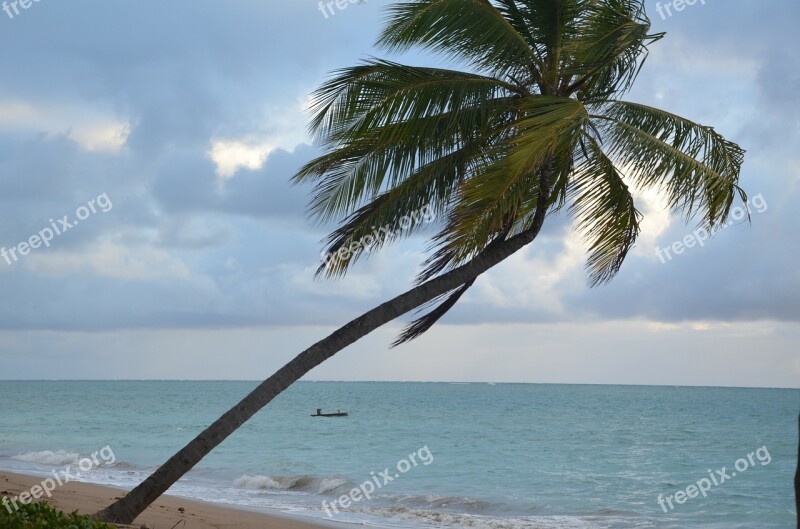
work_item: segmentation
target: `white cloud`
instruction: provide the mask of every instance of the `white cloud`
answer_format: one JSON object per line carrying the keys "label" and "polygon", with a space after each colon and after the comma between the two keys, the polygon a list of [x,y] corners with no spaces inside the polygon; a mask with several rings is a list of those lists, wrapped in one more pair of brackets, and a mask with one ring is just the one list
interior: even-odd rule
{"label": "white cloud", "polygon": [[72,139],[87,151],[119,151],[125,144],[131,131],[129,122],[117,118],[111,110],[77,104],[73,105],[43,104],[18,99],[0,103],[0,130],[20,131],[34,133],[64,134]]}
{"label": "white cloud", "polygon": [[541,251],[537,240],[530,247],[514,255],[479,279],[475,286],[475,293],[483,298],[480,302],[504,308],[533,308],[559,314],[563,311],[562,298],[575,290],[583,288],[584,279],[583,264],[586,258],[585,247],[574,230],[567,233],[562,250],[555,255]]}
{"label": "white cloud", "polygon": [[250,140],[214,140],[209,151],[209,156],[217,167],[217,173],[222,182],[234,176],[237,171],[242,168],[257,170],[261,168],[266,161],[270,153],[274,151],[275,147],[269,143]]}
{"label": "white cloud", "polygon": [[668,230],[672,221],[672,216],[664,195],[655,189],[639,190],[633,189],[633,193],[637,208],[643,213],[640,235],[632,254],[643,256],[651,260],[658,260],[655,251],[658,246],[659,237]]}
{"label": "white cloud", "polygon": [[271,153],[278,148],[291,152],[299,145],[308,142],[305,126],[307,119],[307,99],[303,97],[296,100],[294,104],[282,107],[265,106],[256,113],[258,117],[252,125],[244,128],[249,131],[241,137],[231,133],[226,137],[222,135],[212,140],[208,154],[216,166],[221,185],[236,174],[239,169],[260,170]]}
{"label": "white cloud", "polygon": [[69,136],[76,140],[86,151],[108,151],[115,152],[120,150],[124,146],[131,131],[131,127],[128,123],[114,122],[106,122],[74,129]]}

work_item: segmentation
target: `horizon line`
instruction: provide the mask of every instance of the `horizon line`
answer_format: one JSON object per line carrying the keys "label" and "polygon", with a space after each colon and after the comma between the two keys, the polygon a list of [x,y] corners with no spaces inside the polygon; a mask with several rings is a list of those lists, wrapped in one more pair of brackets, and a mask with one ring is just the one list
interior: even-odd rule
{"label": "horizon line", "polygon": [[[549,385],[580,386],[607,386],[697,388],[742,389],[761,389],[800,390],[798,387],[771,386],[736,386],[691,384],[678,384],[660,383],[656,384],[618,383],[557,382],[519,382],[482,380],[460,381],[392,380],[349,380],[316,379],[312,380],[299,380],[295,383],[380,383],[403,384],[451,384],[456,385],[465,384],[504,385]],[[264,379],[121,379],[0,379],[0,383],[7,382],[174,382],[221,382],[262,383]]]}

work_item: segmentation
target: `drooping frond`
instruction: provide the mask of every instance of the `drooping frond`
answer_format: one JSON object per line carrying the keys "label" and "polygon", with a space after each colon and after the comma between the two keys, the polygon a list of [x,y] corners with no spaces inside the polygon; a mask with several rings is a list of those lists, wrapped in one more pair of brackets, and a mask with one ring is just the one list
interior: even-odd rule
{"label": "drooping frond", "polygon": [[[317,273],[329,276],[341,275],[364,254],[373,252],[402,236],[408,236],[423,226],[418,222],[413,223],[409,229],[396,230],[400,218],[417,218],[423,210],[430,216],[437,217],[447,211],[450,198],[458,184],[483,163],[480,144],[476,142],[430,162],[418,169],[405,180],[360,208],[327,238],[326,253],[334,254],[344,248],[353,248],[349,258],[330,261],[321,266]],[[369,244],[355,244],[374,234],[378,230],[383,237],[372,237]]]}
{"label": "drooping frond", "polygon": [[599,105],[600,113],[592,116],[602,131],[605,150],[626,172],[637,186],[654,188],[665,194],[672,209],[681,213],[688,222],[699,213],[708,225],[714,225],[725,221],[736,195],[746,202],[746,195],[738,184],[745,151],[736,144],[724,138],[710,127],[703,126],[665,111],[644,105],[619,101],[609,101]]}
{"label": "drooping frond", "polygon": [[461,298],[474,283],[474,279],[441,297],[441,299],[434,300],[434,303],[440,303],[435,308],[423,316],[418,318],[408,325],[392,345],[394,347],[410,341],[420,336],[426,332],[450,310]]}
{"label": "drooping frond", "polygon": [[572,204],[571,211],[576,219],[578,229],[582,234],[589,247],[589,256],[587,266],[589,281],[592,286],[611,280],[619,270],[628,252],[633,246],[639,233],[641,215],[635,207],[634,200],[620,173],[593,138],[586,136],[586,151],[582,160],[575,168],[568,192]]}

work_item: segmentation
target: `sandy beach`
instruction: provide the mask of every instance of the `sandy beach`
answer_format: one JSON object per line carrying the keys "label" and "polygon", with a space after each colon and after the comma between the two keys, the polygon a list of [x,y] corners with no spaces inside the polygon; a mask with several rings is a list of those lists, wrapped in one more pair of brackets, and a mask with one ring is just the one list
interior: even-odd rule
{"label": "sandy beach", "polygon": [[[145,524],[152,529],[226,529],[230,528],[245,529],[255,528],[262,529],[307,529],[342,528],[348,526],[341,524],[314,523],[278,515],[271,515],[227,508],[207,503],[164,495],[141,515],[133,526],[121,526],[138,528]],[[78,511],[83,514],[91,514],[108,505],[121,494],[121,489],[91,484],[71,482],[57,488],[48,502],[53,506],[65,512]],[[42,478],[0,471],[0,495],[14,497],[40,483]]]}

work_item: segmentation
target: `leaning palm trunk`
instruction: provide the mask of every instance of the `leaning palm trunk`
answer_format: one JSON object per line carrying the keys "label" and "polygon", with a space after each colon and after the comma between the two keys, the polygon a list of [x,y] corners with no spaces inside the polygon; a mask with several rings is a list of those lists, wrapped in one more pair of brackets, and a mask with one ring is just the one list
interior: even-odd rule
{"label": "leaning palm trunk", "polygon": [[300,169],[294,181],[315,184],[310,211],[320,220],[342,222],[327,240],[328,254],[349,255],[320,267],[320,275],[343,276],[352,263],[398,238],[391,235],[367,245],[376,229],[427,209],[445,218],[418,281],[418,286],[360,316],[297,356],[198,436],[125,497],[96,515],[107,521],[129,523],[212,450],[286,388],[333,355],[379,327],[416,308],[437,300],[440,305],[407,328],[397,341],[402,343],[422,334],[455,305],[476,278],[534,240],[548,213],[568,205],[589,248],[587,267],[591,285],[603,284],[615,276],[639,235],[641,217],[629,185],[659,191],[674,212],[682,212],[687,220],[701,217],[708,228],[725,223],[735,196],[747,200],[738,183],[745,151],[710,128],[661,110],[616,99],[632,86],[651,44],[664,35],[651,33],[642,0],[405,0],[394,5],[378,44],[395,52],[423,47],[469,64],[475,72],[409,66],[377,59],[338,72],[313,95],[311,129],[328,152]]}
{"label": "leaning palm trunk", "polygon": [[541,229],[546,215],[548,200],[541,200],[532,226],[527,230],[507,240],[499,240],[490,246],[480,255],[465,265],[424,283],[358,317],[304,351],[267,379],[172,457],[143,482],[118,501],[96,514],[97,518],[112,523],[131,524],[145,509],[230,435],[282,392],[310,371],[346,347],[354,343],[374,330],[404,314],[468,283],[533,241]]}

